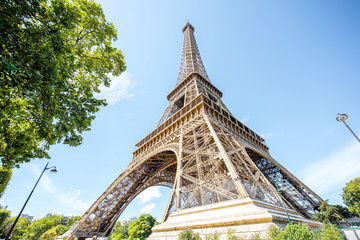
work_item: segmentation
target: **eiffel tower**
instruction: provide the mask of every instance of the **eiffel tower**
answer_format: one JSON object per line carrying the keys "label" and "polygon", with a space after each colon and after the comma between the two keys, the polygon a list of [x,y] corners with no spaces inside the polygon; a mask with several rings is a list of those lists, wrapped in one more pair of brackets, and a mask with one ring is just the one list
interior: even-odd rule
{"label": "eiffel tower", "polygon": [[288,220],[282,204],[283,200],[291,221],[302,222],[316,228],[320,224],[310,219],[323,200],[270,156],[268,147],[264,144],[264,139],[234,117],[222,101],[222,92],[211,83],[201,59],[194,35],[194,28],[188,21],[183,29],[184,36],[180,68],[175,87],[167,96],[169,102],[156,128],[144,138],[136,144],[137,149],[133,153],[133,159],[130,164],[92,205],[72,227],[69,231],[56,239],[82,239],[93,236],[104,236],[111,231],[115,223],[124,210],[136,196],[146,189],[153,186],[165,186],[173,189],[161,224],[153,228],[153,233],[149,239],[176,239],[181,230],[191,228],[203,234],[215,231],[224,233],[227,228],[235,228],[235,232],[247,234],[258,232],[264,234],[269,225],[285,226]]}

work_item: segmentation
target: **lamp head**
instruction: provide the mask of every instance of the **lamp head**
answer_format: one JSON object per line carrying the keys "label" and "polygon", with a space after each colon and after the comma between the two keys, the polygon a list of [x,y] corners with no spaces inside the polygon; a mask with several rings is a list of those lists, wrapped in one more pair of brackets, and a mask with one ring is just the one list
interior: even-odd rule
{"label": "lamp head", "polygon": [[340,122],[344,122],[348,117],[347,114],[339,114],[339,112],[336,118],[336,120]]}
{"label": "lamp head", "polygon": [[51,168],[50,172],[55,173],[57,173],[57,170],[55,166],[52,168]]}

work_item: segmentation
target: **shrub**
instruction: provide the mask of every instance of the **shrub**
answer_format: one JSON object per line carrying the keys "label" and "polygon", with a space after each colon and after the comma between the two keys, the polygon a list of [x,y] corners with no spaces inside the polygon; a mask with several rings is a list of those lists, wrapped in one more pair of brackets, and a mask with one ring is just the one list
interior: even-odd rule
{"label": "shrub", "polygon": [[280,228],[273,225],[269,227],[268,230],[266,237],[268,237],[265,239],[270,240],[277,240],[278,237],[283,230]]}
{"label": "shrub", "polygon": [[194,233],[191,229],[187,229],[183,231],[179,234],[179,235],[178,239],[181,240],[201,240],[201,239],[198,233]]}
{"label": "shrub", "polygon": [[229,228],[227,232],[226,239],[229,240],[244,240],[242,237],[234,235],[235,230],[230,228]]}
{"label": "shrub", "polygon": [[220,236],[221,235],[217,232],[213,233],[205,237],[205,240],[219,240]]}
{"label": "shrub", "polygon": [[342,240],[343,238],[343,236],[340,230],[334,225],[326,224],[325,226],[315,233],[315,239],[318,240],[330,240],[328,239],[335,240]]}
{"label": "shrub", "polygon": [[304,225],[300,223],[298,224],[288,224],[284,230],[274,227],[270,227],[267,235],[267,239],[270,240],[313,240],[314,238],[314,232],[305,225]]}
{"label": "shrub", "polygon": [[260,233],[256,233],[250,236],[250,240],[261,240],[261,236]]}

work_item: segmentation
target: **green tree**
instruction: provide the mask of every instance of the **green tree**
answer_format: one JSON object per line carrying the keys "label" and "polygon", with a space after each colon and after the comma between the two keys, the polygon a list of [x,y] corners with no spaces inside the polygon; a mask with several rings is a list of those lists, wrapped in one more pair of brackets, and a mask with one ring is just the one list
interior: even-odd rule
{"label": "green tree", "polygon": [[101,107],[106,105],[106,101],[95,98],[94,93],[99,92],[100,83],[109,86],[110,82],[109,74],[117,76],[125,70],[125,63],[121,51],[112,46],[117,37],[116,29],[112,23],[107,22],[100,5],[91,0],[1,0],[0,5],[0,87],[0,157],[1,165],[5,168],[17,167],[23,162],[27,162],[34,158],[49,158],[48,150],[52,144],[61,143],[77,146],[82,142],[82,132],[90,129],[91,121],[95,118],[95,114]]}
{"label": "green tree", "polygon": [[48,230],[61,224],[63,217],[57,215],[53,215],[49,217],[45,217],[41,219],[33,221],[26,229],[24,234],[21,239],[24,240],[37,240]]}
{"label": "green tree", "polygon": [[0,209],[0,228],[1,228],[10,214],[10,211]]}
{"label": "green tree", "polygon": [[345,188],[343,190],[342,198],[345,205],[348,207],[349,211],[359,217],[360,217],[360,178],[355,178],[355,179],[346,184]]}
{"label": "green tree", "polygon": [[58,226],[55,226],[45,232],[40,236],[39,240],[54,240],[56,236],[64,234],[69,228],[65,226],[61,225],[56,225]]}
{"label": "green tree", "polygon": [[147,238],[152,232],[152,228],[155,224],[156,223],[156,219],[152,216],[149,214],[143,214],[136,220],[130,224],[128,233],[129,239],[138,239],[142,240]]}
{"label": "green tree", "polygon": [[69,218],[66,223],[66,227],[69,229],[80,217],[81,216],[73,216]]}
{"label": "green tree", "polygon": [[339,213],[345,218],[351,218],[356,217],[356,215],[350,212],[348,208],[341,205],[334,205],[334,207],[336,207]]}
{"label": "green tree", "polygon": [[130,223],[121,224],[121,222],[116,222],[111,234],[108,239],[111,240],[117,240],[124,239],[128,239],[128,235],[129,227]]}
{"label": "green tree", "polygon": [[315,220],[321,222],[325,224],[336,223],[342,219],[343,217],[339,212],[336,206],[331,205],[327,204],[328,199],[324,202],[323,202],[319,209],[319,213],[318,211],[313,218]]}
{"label": "green tree", "polygon": [[45,232],[40,236],[39,240],[52,240],[57,236],[64,234],[67,230],[69,230],[72,225],[81,217],[79,216],[73,216],[68,219],[65,226],[61,224],[59,225],[57,225],[51,228]]}
{"label": "green tree", "polygon": [[187,229],[181,232],[180,233],[178,237],[179,240],[201,240],[200,235],[199,237],[199,233],[194,233],[191,229]]}
{"label": "green tree", "polygon": [[108,239],[111,240],[115,240],[128,239],[129,237],[128,232],[129,234],[129,228],[130,224],[138,219],[139,218],[133,217],[130,220],[126,221],[122,224],[121,222],[116,222],[114,227]]}
{"label": "green tree", "polygon": [[3,194],[12,176],[12,170],[10,169],[4,169],[0,164],[0,199]]}
{"label": "green tree", "polygon": [[[24,217],[20,217],[18,220],[17,224],[15,226],[11,235],[11,239],[14,240],[20,240],[25,232],[26,228],[31,224],[31,221]],[[0,238],[5,238],[7,235],[16,218],[16,215],[15,217],[7,218],[4,224],[1,229],[0,236]]]}

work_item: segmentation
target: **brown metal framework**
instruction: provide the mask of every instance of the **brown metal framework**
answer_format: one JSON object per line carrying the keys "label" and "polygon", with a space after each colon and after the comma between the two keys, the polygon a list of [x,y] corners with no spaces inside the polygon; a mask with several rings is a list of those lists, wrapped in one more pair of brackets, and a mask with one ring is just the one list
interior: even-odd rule
{"label": "brown metal framework", "polygon": [[71,239],[75,237],[104,236],[110,231],[121,214],[131,201],[144,190],[152,186],[166,186],[172,188],[172,193],[163,220],[166,221],[169,215],[174,211],[235,199],[247,197],[279,205],[281,201],[274,186],[275,182],[281,187],[283,197],[289,207],[294,209],[306,218],[310,218],[323,200],[271,157],[263,139],[234,117],[221,100],[222,95],[221,91],[211,84],[202,63],[193,33],[194,29],[188,22],[183,29],[184,35],[183,51],[179,75],[175,88],[168,96],[169,103],[156,129],[136,144],[137,148],[134,152],[132,162],[84,214],[79,220],[68,232],[59,239]]}

